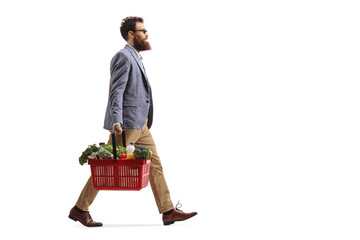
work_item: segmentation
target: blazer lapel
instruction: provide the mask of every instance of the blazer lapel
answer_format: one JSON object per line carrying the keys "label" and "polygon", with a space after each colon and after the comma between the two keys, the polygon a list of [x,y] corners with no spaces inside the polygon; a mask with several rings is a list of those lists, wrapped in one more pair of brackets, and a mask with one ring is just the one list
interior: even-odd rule
{"label": "blazer lapel", "polygon": [[128,45],[125,46],[125,47],[131,54],[137,63],[142,72],[144,77],[146,81],[144,82],[147,89],[149,92],[149,87],[150,87],[146,73],[142,63],[137,54],[138,53],[135,53],[133,48]]}

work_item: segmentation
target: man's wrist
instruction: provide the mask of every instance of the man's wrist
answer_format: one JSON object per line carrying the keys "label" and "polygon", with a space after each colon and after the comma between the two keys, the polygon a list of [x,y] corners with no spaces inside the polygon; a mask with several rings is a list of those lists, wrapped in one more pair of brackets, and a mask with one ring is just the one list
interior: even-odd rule
{"label": "man's wrist", "polygon": [[117,125],[121,125],[119,126],[122,127],[122,124],[120,123],[115,123],[111,126],[113,127]]}

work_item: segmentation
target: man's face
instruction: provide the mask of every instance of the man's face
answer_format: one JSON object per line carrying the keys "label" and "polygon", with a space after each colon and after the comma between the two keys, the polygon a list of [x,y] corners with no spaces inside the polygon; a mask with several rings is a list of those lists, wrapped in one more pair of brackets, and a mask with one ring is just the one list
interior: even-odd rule
{"label": "man's face", "polygon": [[146,30],[146,29],[143,23],[137,22],[136,25],[134,33],[134,37],[133,41],[135,49],[138,51],[142,51],[151,50],[151,47],[148,41],[147,42],[148,35],[147,31],[145,34],[143,31],[138,31],[141,30]]}

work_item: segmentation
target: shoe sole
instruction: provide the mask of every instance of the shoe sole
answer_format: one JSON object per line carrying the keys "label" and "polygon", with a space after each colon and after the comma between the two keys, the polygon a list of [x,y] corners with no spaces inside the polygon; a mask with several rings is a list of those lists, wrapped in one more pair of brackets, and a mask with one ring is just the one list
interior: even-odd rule
{"label": "shoe sole", "polygon": [[175,221],[172,221],[168,222],[164,222],[164,225],[169,225],[174,224]]}

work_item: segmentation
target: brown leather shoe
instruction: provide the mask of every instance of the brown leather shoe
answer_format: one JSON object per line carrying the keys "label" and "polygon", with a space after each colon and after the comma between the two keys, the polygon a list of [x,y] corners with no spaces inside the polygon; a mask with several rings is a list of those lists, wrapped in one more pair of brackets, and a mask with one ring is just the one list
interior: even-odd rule
{"label": "brown leather shoe", "polygon": [[[176,207],[175,208],[174,210],[173,208],[173,212],[167,215],[165,214],[163,214],[163,219],[164,225],[168,225],[172,224],[176,221],[183,221],[188,219],[198,214],[196,213],[198,212],[185,213],[181,210]],[[178,202],[177,206],[179,204]]]}
{"label": "brown leather shoe", "polygon": [[90,227],[98,227],[104,225],[100,222],[95,222],[91,217],[88,211],[83,211],[74,206],[71,210],[69,216],[69,218],[75,221],[79,221],[81,223],[85,226]]}

